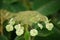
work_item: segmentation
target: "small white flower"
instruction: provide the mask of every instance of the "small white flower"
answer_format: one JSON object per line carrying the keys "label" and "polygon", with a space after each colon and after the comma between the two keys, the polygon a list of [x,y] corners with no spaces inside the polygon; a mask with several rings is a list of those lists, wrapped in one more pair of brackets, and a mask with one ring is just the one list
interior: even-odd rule
{"label": "small white flower", "polygon": [[36,29],[32,29],[30,32],[31,37],[32,36],[34,36],[38,35],[38,31]]}
{"label": "small white flower", "polygon": [[15,25],[15,29],[17,30],[21,29],[24,30],[24,27],[21,26],[21,24],[17,24],[19,25]]}
{"label": "small white flower", "polygon": [[20,36],[25,32],[21,29],[17,30],[16,31],[16,35],[19,36]]}
{"label": "small white flower", "polygon": [[24,30],[24,27],[20,27],[20,29]]}
{"label": "small white flower", "polygon": [[18,24],[16,25],[15,26],[16,31],[18,28],[19,30],[21,25],[19,24]]}
{"label": "small white flower", "polygon": [[15,21],[12,17],[9,22],[9,24],[14,25],[15,23]]}
{"label": "small white flower", "polygon": [[13,26],[9,24],[10,25],[6,25],[6,29],[8,32],[13,31]]}
{"label": "small white flower", "polygon": [[54,26],[52,23],[46,23],[46,27],[48,30],[52,30]]}
{"label": "small white flower", "polygon": [[43,27],[43,25],[39,23],[38,22],[38,26],[40,27],[41,30]]}

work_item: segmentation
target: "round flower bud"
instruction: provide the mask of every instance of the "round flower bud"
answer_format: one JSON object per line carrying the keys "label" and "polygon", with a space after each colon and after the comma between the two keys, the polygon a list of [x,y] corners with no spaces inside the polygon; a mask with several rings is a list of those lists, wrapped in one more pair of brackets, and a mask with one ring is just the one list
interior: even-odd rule
{"label": "round flower bud", "polygon": [[48,30],[52,30],[54,26],[52,23],[46,23],[46,27]]}
{"label": "round flower bud", "polygon": [[38,35],[38,31],[36,29],[32,29],[30,32],[31,37],[32,36],[34,36]]}
{"label": "round flower bud", "polygon": [[21,29],[24,30],[24,27],[21,26],[21,24],[17,24],[19,25],[15,25],[15,29],[17,30]]}
{"label": "round flower bud", "polygon": [[18,24],[16,25],[15,26],[16,31],[18,28],[19,30],[21,25],[19,24]]}
{"label": "round flower bud", "polygon": [[15,23],[15,21],[12,17],[9,22],[9,24],[14,25]]}
{"label": "round flower bud", "polygon": [[16,31],[16,35],[19,36],[20,36],[25,32],[21,29],[17,30]]}
{"label": "round flower bud", "polygon": [[43,27],[43,25],[39,23],[38,22],[38,26],[40,27],[41,30]]}
{"label": "round flower bud", "polygon": [[20,29],[24,30],[24,27],[20,27]]}
{"label": "round flower bud", "polygon": [[6,25],[6,29],[8,32],[13,31],[13,26],[9,24],[10,25]]}

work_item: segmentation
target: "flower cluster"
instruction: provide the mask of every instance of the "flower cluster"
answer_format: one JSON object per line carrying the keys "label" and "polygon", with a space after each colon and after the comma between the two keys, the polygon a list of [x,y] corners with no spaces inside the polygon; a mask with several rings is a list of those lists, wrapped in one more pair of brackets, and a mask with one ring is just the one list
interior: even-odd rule
{"label": "flower cluster", "polygon": [[6,29],[8,32],[13,31],[13,26],[15,23],[15,21],[12,17],[9,21],[8,25],[6,25]]}
{"label": "flower cluster", "polygon": [[24,32],[24,27],[21,26],[21,24],[17,24],[16,26],[15,24],[16,34],[17,36],[21,36]]}
{"label": "flower cluster", "polygon": [[[50,31],[52,30],[54,26],[53,23],[46,22],[45,25],[46,29]],[[38,27],[41,29],[43,29],[43,25],[40,23],[38,23]]]}
{"label": "flower cluster", "polygon": [[[16,22],[15,22],[14,18],[12,18],[9,20],[8,25],[6,25],[6,29],[8,32],[13,31],[14,28],[17,31],[15,32],[17,36],[20,36],[24,34],[24,31],[25,29],[24,29],[24,26],[20,24],[16,24],[16,25],[14,25]],[[53,23],[45,22],[46,25],[46,28],[47,30],[51,31],[53,28],[54,26]],[[31,36],[35,36],[38,35],[38,30],[37,29],[32,29],[30,30],[30,34]],[[37,23],[38,26],[40,29],[43,29],[43,25],[41,23]],[[13,25],[14,25],[14,26]]]}

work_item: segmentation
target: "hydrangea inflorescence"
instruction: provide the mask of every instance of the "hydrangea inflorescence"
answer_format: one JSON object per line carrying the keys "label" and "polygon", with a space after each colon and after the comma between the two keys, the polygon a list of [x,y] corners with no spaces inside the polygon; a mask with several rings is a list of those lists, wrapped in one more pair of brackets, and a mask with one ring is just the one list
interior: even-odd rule
{"label": "hydrangea inflorescence", "polygon": [[[47,30],[51,31],[52,30],[54,26],[53,23],[49,23],[49,21],[47,17],[43,15],[38,12],[34,11],[22,11],[24,12],[19,12],[19,14],[16,14],[15,17],[10,19],[8,23],[8,25],[6,25],[6,29],[8,32],[13,31],[14,27],[16,31],[17,32],[15,32],[17,36],[19,36],[23,35],[26,27],[22,25],[26,25],[24,24],[32,26],[33,23],[37,23],[38,27],[42,30],[44,26],[40,23],[38,23],[38,21],[42,21],[47,25],[45,25]],[[30,31],[30,36],[35,36],[39,34],[37,33],[39,33],[37,29],[31,28],[33,29],[30,29],[29,33]],[[16,25],[16,21],[17,21],[22,23],[17,23]],[[14,26],[13,27],[13,25],[14,25]]]}

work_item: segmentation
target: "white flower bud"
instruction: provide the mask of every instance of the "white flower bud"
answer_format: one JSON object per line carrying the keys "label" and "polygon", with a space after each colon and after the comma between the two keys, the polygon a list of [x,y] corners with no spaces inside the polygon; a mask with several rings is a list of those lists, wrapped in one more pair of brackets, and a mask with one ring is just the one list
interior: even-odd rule
{"label": "white flower bud", "polygon": [[17,24],[19,25],[15,25],[15,29],[17,30],[21,29],[24,30],[24,27],[21,26],[21,24]]}
{"label": "white flower bud", "polygon": [[13,26],[11,25],[6,25],[6,29],[8,32],[13,31]]}
{"label": "white flower bud", "polygon": [[21,25],[20,24],[16,25],[15,26],[16,31],[18,28],[19,30]]}
{"label": "white flower bud", "polygon": [[38,31],[36,29],[32,29],[30,32],[31,37],[32,36],[34,36],[38,35]]}
{"label": "white flower bud", "polygon": [[52,30],[54,26],[52,23],[46,23],[46,27],[48,30]]}
{"label": "white flower bud", "polygon": [[16,35],[19,36],[20,36],[25,32],[21,29],[17,30],[16,31]]}
{"label": "white flower bud", "polygon": [[15,23],[15,21],[12,17],[9,22],[9,24],[14,25]]}
{"label": "white flower bud", "polygon": [[43,25],[39,23],[38,22],[38,26],[40,27],[41,30],[43,27]]}
{"label": "white flower bud", "polygon": [[20,27],[20,29],[24,30],[24,27]]}

